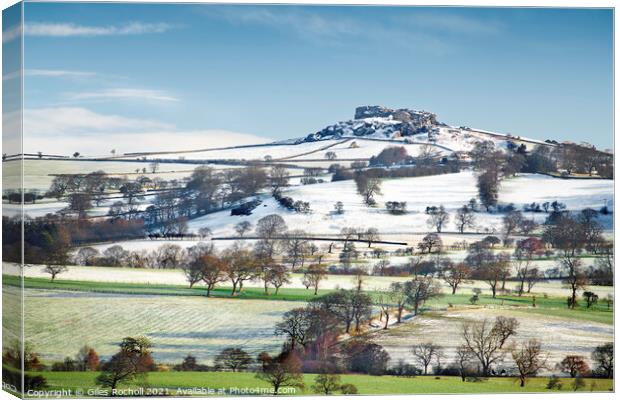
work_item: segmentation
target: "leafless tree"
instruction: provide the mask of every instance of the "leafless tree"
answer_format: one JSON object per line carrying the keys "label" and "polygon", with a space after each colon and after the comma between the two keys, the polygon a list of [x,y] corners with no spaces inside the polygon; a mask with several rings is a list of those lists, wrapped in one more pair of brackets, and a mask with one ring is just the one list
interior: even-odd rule
{"label": "leafless tree", "polygon": [[304,274],[303,281],[308,284],[307,287],[313,287],[315,296],[318,292],[318,289],[321,281],[327,278],[327,271],[324,265],[318,264],[310,264]]}
{"label": "leafless tree", "polygon": [[426,252],[431,253],[434,251],[440,252],[442,245],[442,241],[440,237],[437,233],[430,233],[425,235],[421,242],[417,246],[422,252]]}
{"label": "leafless tree", "polygon": [[212,291],[218,283],[225,281],[227,277],[226,273],[227,273],[228,266],[225,261],[215,255],[207,254],[196,260],[197,265],[201,272],[201,278],[207,286],[207,297],[209,297]]}
{"label": "leafless tree", "polygon": [[428,371],[428,366],[430,365],[434,358],[436,358],[440,355],[441,351],[441,347],[432,343],[433,342],[428,342],[413,346],[412,351],[413,356],[417,359],[418,363],[423,367],[424,375],[427,375]]}
{"label": "leafless tree", "polygon": [[370,248],[373,242],[380,240],[380,237],[378,229],[374,228],[368,228],[363,232],[363,236],[364,238],[368,243],[368,247]]}
{"label": "leafless tree", "polygon": [[404,289],[407,299],[407,303],[413,307],[416,316],[419,312],[419,308],[428,300],[441,296],[441,288],[432,277],[419,277],[404,283]]}
{"label": "leafless tree", "polygon": [[466,205],[465,205],[457,210],[455,223],[460,233],[464,232],[466,228],[473,228],[475,225],[475,220],[476,220],[474,211]]}
{"label": "leafless tree", "polygon": [[444,205],[440,205],[440,206],[436,208],[432,208],[429,212],[429,217],[427,221],[427,225],[436,229],[437,233],[441,233],[442,229],[449,221],[449,213],[445,209]]}
{"label": "leafless tree", "polygon": [[455,264],[450,262],[441,269],[440,272],[442,279],[451,287],[453,296],[456,293],[458,286],[469,281],[468,279],[471,273],[471,269],[465,263],[461,263]]}
{"label": "leafless tree", "polygon": [[234,228],[237,234],[241,237],[242,237],[248,232],[252,230],[252,224],[248,221],[242,221],[238,223],[237,223]]}
{"label": "leafless tree", "polygon": [[397,315],[396,313],[397,323],[401,323],[404,310],[407,303],[407,294],[404,283],[400,282],[392,282],[390,285],[390,299],[396,307]]}
{"label": "leafless tree", "polygon": [[267,281],[273,285],[275,289],[275,294],[277,295],[279,290],[283,285],[291,282],[290,277],[288,270],[285,265],[279,264],[274,264],[268,269],[267,274]]}
{"label": "leafless tree", "polygon": [[573,378],[580,376],[583,376],[589,373],[590,368],[586,361],[584,357],[576,355],[567,355],[561,362],[557,364],[556,368],[560,369],[561,371],[569,374]]}
{"label": "leafless tree", "polygon": [[225,250],[222,259],[227,263],[226,273],[228,278],[232,284],[231,297],[242,290],[243,283],[256,277],[258,273],[257,264],[251,252],[237,243],[230,248]]}
{"label": "leafless tree", "polygon": [[504,334],[507,332],[497,328],[497,322],[493,325],[487,318],[481,322],[468,322],[463,324],[461,336],[464,342],[463,347],[473,354],[478,361],[481,367],[483,375],[487,376],[490,374],[492,366],[504,359],[504,352],[502,347],[508,337]]}
{"label": "leafless tree", "polygon": [[279,195],[284,187],[289,186],[289,173],[287,169],[282,165],[274,165],[271,169],[269,174],[270,182],[272,189],[272,193],[275,195]]}
{"label": "leafless tree", "polygon": [[472,362],[475,358],[474,354],[465,346],[462,345],[457,347],[456,351],[455,362],[459,370],[460,375],[463,382],[465,381],[468,374],[472,369]]}
{"label": "leafless tree", "polygon": [[585,287],[587,283],[586,277],[582,269],[582,261],[579,259],[568,254],[565,254],[560,260],[561,267],[565,272],[566,276],[563,281],[564,285],[572,292],[568,300],[568,306],[573,309],[577,306],[577,292]]}
{"label": "leafless tree", "polygon": [[271,384],[274,390],[274,395],[278,395],[281,387],[293,387],[302,388],[304,387],[303,378],[301,371],[300,363],[295,359],[293,355],[281,355],[281,356],[268,360],[262,369],[257,372],[256,377]]}
{"label": "leafless tree", "polygon": [[510,236],[514,234],[520,226],[523,220],[523,215],[521,211],[515,210],[507,213],[502,219],[503,223],[503,227],[504,241]]}
{"label": "leafless tree", "polygon": [[357,188],[358,193],[363,197],[365,204],[370,205],[375,204],[374,195],[381,195],[381,182],[379,178],[369,177],[364,174],[357,174],[355,177],[355,181]]}

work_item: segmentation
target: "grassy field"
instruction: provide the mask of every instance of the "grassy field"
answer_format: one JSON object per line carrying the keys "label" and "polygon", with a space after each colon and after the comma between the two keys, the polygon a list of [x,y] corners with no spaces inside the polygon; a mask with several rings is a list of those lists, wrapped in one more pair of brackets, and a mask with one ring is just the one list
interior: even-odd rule
{"label": "grassy field", "polygon": [[[190,289],[186,286],[58,280],[54,282],[40,278],[25,278],[25,333],[28,340],[46,363],[63,360],[66,356],[73,356],[82,345],[93,345],[102,357],[107,357],[115,353],[119,341],[126,336],[146,335],[155,342],[154,355],[159,362],[176,363],[190,352],[202,362],[210,362],[225,346],[238,346],[255,355],[262,351],[277,351],[285,339],[273,335],[274,327],[284,312],[303,305],[305,301],[315,297],[310,289],[284,289],[277,295],[266,296],[260,288],[245,288],[241,294],[231,298],[229,288],[217,289],[212,298],[206,298],[206,290],[201,287]],[[588,310],[582,305],[576,310],[567,310],[564,298],[538,296],[534,308],[530,297],[500,296],[494,299],[483,294],[474,306],[469,301],[471,294],[464,291],[455,295],[446,295],[428,302],[419,316],[405,315],[406,323],[391,326],[389,330],[375,332],[377,342],[386,347],[394,363],[401,359],[410,360],[410,346],[418,340],[432,338],[449,351],[455,347],[461,323],[468,320],[493,319],[499,315],[516,317],[521,324],[516,340],[533,338],[543,339],[546,350],[554,360],[569,353],[578,353],[588,357],[596,346],[613,340],[613,309],[601,303]],[[18,306],[16,298],[9,297],[3,303],[5,324],[10,327],[10,310]],[[12,288],[19,284],[19,277],[3,275],[5,287]]]}
{"label": "grassy field", "polygon": [[[206,288],[199,286],[190,289],[186,286],[174,285],[106,282],[59,280],[52,282],[48,279],[38,278],[25,278],[25,287],[33,289],[60,290],[99,293],[141,295],[206,296]],[[571,310],[566,307],[565,297],[552,297],[536,296],[536,307],[532,307],[533,299],[529,296],[510,296],[498,295],[496,299],[489,296],[481,295],[478,304],[483,305],[510,306],[519,307],[530,312],[561,317],[564,318],[613,324],[613,307],[608,308],[602,300],[587,310],[583,301],[576,309]],[[247,299],[294,301],[308,301],[315,297],[312,290],[293,288],[282,288],[276,296],[270,288],[270,295],[265,295],[263,288],[245,287],[242,292],[234,296],[235,299]],[[425,308],[440,309],[445,308],[451,305],[468,305],[471,293],[458,293],[454,295],[448,294],[428,302]],[[230,288],[220,287],[211,292],[211,296],[217,298],[231,298]],[[19,277],[3,275],[4,284],[19,286]],[[319,295],[327,293],[332,290],[319,290]],[[375,294],[370,290],[371,295]]]}
{"label": "grassy field", "polygon": [[[25,287],[31,289],[63,290],[68,291],[117,294],[142,295],[200,296],[205,298],[208,292],[204,286],[197,286],[191,289],[186,285],[143,284],[139,283],[101,282],[85,281],[57,280],[52,283],[49,279],[39,278],[25,278]],[[253,299],[291,301],[306,301],[314,297],[313,291],[294,288],[281,288],[276,296],[272,287],[268,295],[264,294],[264,289],[253,287],[245,287],[241,293],[231,296],[231,288],[225,287],[218,287],[211,292],[211,296],[215,298]],[[4,284],[15,286],[19,285],[19,277],[3,275]],[[319,295],[330,292],[330,290],[319,290]]]}
{"label": "grassy field", "polygon": [[[551,392],[545,388],[548,378],[530,378],[524,388],[519,387],[518,381],[513,378],[492,378],[479,382],[462,382],[459,377],[431,376],[404,377],[356,375],[342,375],[342,382],[354,384],[361,394],[463,393],[536,392]],[[147,385],[154,390],[161,390],[170,395],[182,395],[181,390],[209,388],[215,390],[215,394],[235,394],[235,388],[239,390],[269,390],[268,384],[256,378],[253,373],[211,372],[155,372],[147,374]],[[43,372],[50,390],[59,389],[80,389],[85,393],[84,389],[95,387],[96,372]],[[612,390],[612,380],[594,379],[586,379],[586,386],[580,390],[607,391]],[[296,391],[296,394],[313,394],[311,387],[316,376],[312,374],[304,374],[305,389]],[[573,379],[561,378],[563,392],[572,390]],[[125,389],[138,386],[121,386]]]}
{"label": "grassy field", "polygon": [[[92,345],[102,357],[106,358],[118,351],[118,344],[124,337],[145,335],[153,341],[153,356],[160,363],[178,363],[190,352],[204,363],[209,362],[226,347],[234,346],[241,347],[254,356],[263,351],[277,352],[285,339],[274,335],[274,326],[280,320],[283,313],[299,305],[299,302],[252,300],[241,299],[235,300],[186,296],[132,295],[26,289],[24,298],[25,316],[24,327],[26,339],[47,365],[69,356],[73,357],[82,345]],[[5,312],[15,305],[5,301]]]}

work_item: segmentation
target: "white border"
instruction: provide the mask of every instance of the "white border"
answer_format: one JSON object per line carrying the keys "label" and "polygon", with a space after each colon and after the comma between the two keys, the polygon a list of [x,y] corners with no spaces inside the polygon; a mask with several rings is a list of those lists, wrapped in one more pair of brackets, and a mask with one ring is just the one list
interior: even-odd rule
{"label": "white border", "polygon": [[[488,7],[547,7],[570,8],[614,8],[614,115],[620,115],[616,95],[618,91],[618,83],[615,77],[619,71],[615,56],[619,37],[618,32],[615,28],[615,12],[616,2],[609,0],[592,0],[588,1],[570,0],[523,0],[519,1],[511,0],[496,1],[484,0],[458,1],[448,1],[426,0],[422,1],[410,0],[390,0],[385,2],[357,0],[321,0],[301,1],[297,0],[279,1],[246,0],[238,1],[225,0],[213,1],[174,1],[166,0],[132,1],[113,0],[107,1],[79,0],[64,0],[61,2],[109,3],[166,3],[243,4],[278,4],[329,5],[370,5],[383,6],[392,5],[415,6],[453,6]],[[609,393],[595,393],[583,392],[575,393],[564,392],[560,393],[531,394],[525,393],[503,394],[447,395],[434,394],[414,395],[362,396],[369,399],[427,399],[448,400],[452,399],[475,400],[492,396],[500,400],[545,399],[579,400],[584,399],[609,400],[613,395]],[[16,3],[14,0],[0,0],[0,5],[4,9]],[[614,148],[618,133],[616,129],[616,118],[614,118]],[[615,289],[620,282],[620,270],[615,276]],[[619,176],[620,167],[615,162],[615,177]],[[618,318],[615,318],[614,333],[618,331],[619,323]],[[323,396],[303,396],[307,399],[323,399]],[[614,216],[614,227],[619,225],[617,212]],[[614,230],[614,241],[618,244],[619,233]],[[299,397],[278,396],[277,399],[294,399]],[[617,189],[614,184],[614,199],[618,198]],[[247,400],[247,397],[229,397],[233,399]],[[38,0],[29,0],[26,2],[46,2]],[[346,396],[332,396],[336,398],[346,398]],[[617,290],[614,290],[614,295],[617,300]],[[186,399],[182,398],[167,397],[171,399]],[[1,181],[1,165],[0,167],[0,183]],[[3,86],[0,82],[0,92]],[[2,312],[0,306],[0,319]],[[615,378],[613,384],[617,384]],[[615,341],[616,349],[618,343]],[[2,58],[0,53],[0,63]]]}

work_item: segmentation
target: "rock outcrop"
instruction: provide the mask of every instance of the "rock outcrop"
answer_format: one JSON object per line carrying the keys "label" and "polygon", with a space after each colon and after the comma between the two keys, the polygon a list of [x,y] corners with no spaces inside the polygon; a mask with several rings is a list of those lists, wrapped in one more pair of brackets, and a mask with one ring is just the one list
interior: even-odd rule
{"label": "rock outcrop", "polygon": [[418,111],[407,109],[391,109],[380,106],[362,106],[356,108],[355,115],[353,120],[339,122],[313,134],[307,136],[303,141],[313,141],[352,136],[382,138],[391,138],[409,136],[430,132],[433,127],[438,124],[435,114],[424,111]]}

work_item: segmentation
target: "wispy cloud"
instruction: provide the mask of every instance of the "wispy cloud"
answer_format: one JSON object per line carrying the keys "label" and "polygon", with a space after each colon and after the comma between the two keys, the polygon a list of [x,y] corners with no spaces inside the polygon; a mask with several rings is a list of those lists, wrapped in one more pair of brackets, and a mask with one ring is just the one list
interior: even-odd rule
{"label": "wispy cloud", "polygon": [[427,29],[439,32],[448,32],[457,34],[474,35],[481,35],[496,34],[502,31],[502,25],[499,21],[488,19],[480,19],[451,13],[442,10],[441,12],[416,12],[408,16],[402,18],[402,21],[411,23],[415,27],[423,29]]}
{"label": "wispy cloud", "polygon": [[159,90],[124,88],[114,88],[112,89],[105,89],[96,91],[86,92],[68,93],[64,96],[70,101],[86,101],[93,100],[97,101],[116,100],[138,100],[164,102],[177,102],[181,100],[163,91]]}
{"label": "wispy cloud", "polygon": [[121,25],[93,26],[89,25],[81,25],[70,23],[36,22],[28,22],[25,26],[25,34],[31,36],[65,37],[74,36],[83,36],[87,37],[92,36],[132,35],[150,34],[163,33],[173,28],[172,25],[165,23],[154,23],[132,22]]}
{"label": "wispy cloud", "polygon": [[305,37],[317,36],[326,37],[334,37],[343,35],[350,36],[357,36],[364,32],[363,27],[356,21],[352,19],[336,18],[330,18],[316,13],[300,11],[279,11],[275,12],[266,8],[245,8],[228,11],[224,11],[222,15],[231,22],[255,24],[270,26],[276,28],[288,28]]}
{"label": "wispy cloud", "polygon": [[2,32],[2,43],[6,43],[11,41],[17,38],[22,34],[21,25],[17,25],[13,26],[10,26],[5,28]]}
{"label": "wispy cloud", "polygon": [[177,151],[228,146],[232,145],[264,143],[273,140],[267,138],[251,134],[221,130],[180,130],[175,125],[147,119],[132,118],[111,114],[103,114],[81,107],[52,107],[48,108],[26,109],[24,113],[24,152],[43,151],[56,154],[71,154],[77,150],[84,155],[106,155],[114,147],[118,153],[153,151]]}
{"label": "wispy cloud", "polygon": [[[122,130],[127,131],[137,131],[171,129],[173,125],[150,120],[131,118],[110,114],[101,114],[82,107],[51,107],[47,108],[27,109],[24,112],[24,135],[40,136],[79,133],[86,135],[97,135],[102,132],[106,132]],[[62,136],[57,136],[58,139],[62,138]]]}
{"label": "wispy cloud", "polygon": [[90,77],[98,75],[94,72],[67,70],[42,69],[25,69],[25,75],[28,76],[56,77],[81,78],[84,77]]}
{"label": "wispy cloud", "polygon": [[345,17],[340,14],[321,13],[294,8],[285,8],[246,7],[233,9],[227,8],[217,9],[209,14],[236,24],[252,24],[292,33],[303,39],[325,45],[350,45],[352,39],[362,46],[366,46],[370,43],[384,42],[399,47],[412,48],[438,54],[444,54],[454,45],[443,37],[447,34],[474,35],[494,34],[501,31],[502,26],[496,21],[479,19],[446,12],[429,12],[410,10],[401,16],[391,16],[387,18],[375,19],[351,16]]}
{"label": "wispy cloud", "polygon": [[[27,69],[23,71],[23,76],[44,77],[50,77],[67,78],[74,79],[94,77],[98,74],[94,72],[78,71],[65,70],[43,69]],[[2,76],[3,81],[20,77],[21,75],[19,71],[13,71]]]}
{"label": "wispy cloud", "polygon": [[353,39],[362,46],[366,46],[370,43],[387,42],[406,48],[424,49],[436,53],[443,53],[446,46],[441,40],[423,30],[411,30],[407,24],[391,21],[382,21],[332,15],[297,9],[273,9],[253,7],[235,8],[223,8],[210,14],[215,17],[222,18],[233,24],[253,24],[293,33],[302,39],[324,45],[343,46]]}

